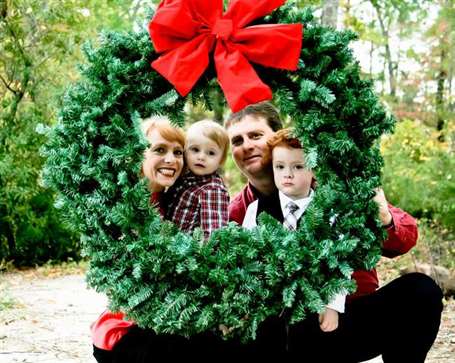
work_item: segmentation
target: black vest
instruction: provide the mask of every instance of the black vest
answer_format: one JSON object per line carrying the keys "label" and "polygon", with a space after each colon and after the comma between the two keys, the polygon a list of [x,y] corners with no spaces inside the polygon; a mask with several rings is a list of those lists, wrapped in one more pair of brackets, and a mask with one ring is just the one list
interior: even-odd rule
{"label": "black vest", "polygon": [[265,212],[270,215],[276,219],[281,223],[283,223],[284,219],[283,213],[282,213],[278,189],[268,196],[262,195],[258,198],[258,208],[256,216],[256,223],[258,217],[260,213]]}
{"label": "black vest", "polygon": [[[284,222],[284,218],[280,202],[278,189],[277,191],[268,196],[262,195],[258,199],[258,207],[256,217],[256,224],[258,224],[258,217],[261,212],[265,212],[273,217],[277,220],[282,224]],[[301,221],[302,221],[305,213],[299,218],[297,222],[297,226],[299,226]]]}

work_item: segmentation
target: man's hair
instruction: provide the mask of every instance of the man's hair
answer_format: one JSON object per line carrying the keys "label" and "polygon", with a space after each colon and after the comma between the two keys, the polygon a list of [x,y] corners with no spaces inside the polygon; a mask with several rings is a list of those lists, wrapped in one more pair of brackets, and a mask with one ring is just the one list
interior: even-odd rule
{"label": "man's hair", "polygon": [[287,128],[286,129],[282,129],[278,131],[266,141],[271,151],[275,147],[280,145],[285,146],[292,148],[298,149],[302,149],[302,147],[300,141],[292,135],[291,129]]}
{"label": "man's hair", "polygon": [[231,114],[228,118],[225,123],[225,128],[228,129],[231,125],[241,121],[244,117],[248,115],[258,117],[263,117],[266,121],[268,125],[273,131],[279,131],[282,127],[282,122],[278,111],[272,103],[268,101],[264,101],[249,105],[240,111]]}
{"label": "man's hair", "polygon": [[159,116],[153,116],[143,120],[141,126],[142,131],[145,137],[148,138],[153,130],[157,129],[160,135],[166,140],[170,142],[176,142],[180,144],[184,149],[185,143],[185,134],[181,128],[177,126],[172,125],[167,117]]}
{"label": "man's hair", "polygon": [[188,134],[191,129],[196,130],[206,137],[215,142],[218,146],[222,152],[222,157],[219,165],[223,165],[227,157],[227,153],[229,148],[229,138],[227,133],[225,129],[219,124],[213,121],[208,119],[203,119],[205,120],[198,121],[194,123],[188,128],[187,132]]}

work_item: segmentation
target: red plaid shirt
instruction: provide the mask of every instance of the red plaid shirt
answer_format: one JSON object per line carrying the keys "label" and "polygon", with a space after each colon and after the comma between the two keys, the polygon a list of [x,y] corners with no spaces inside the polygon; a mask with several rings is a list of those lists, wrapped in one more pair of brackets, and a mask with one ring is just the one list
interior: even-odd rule
{"label": "red plaid shirt", "polygon": [[227,225],[228,221],[228,217],[229,195],[222,179],[217,173],[201,176],[188,172],[167,192],[166,200],[171,201],[167,209],[166,218],[170,220],[177,225],[181,231],[187,232],[191,232],[196,228],[200,227],[204,234],[204,238],[208,238],[213,231]]}

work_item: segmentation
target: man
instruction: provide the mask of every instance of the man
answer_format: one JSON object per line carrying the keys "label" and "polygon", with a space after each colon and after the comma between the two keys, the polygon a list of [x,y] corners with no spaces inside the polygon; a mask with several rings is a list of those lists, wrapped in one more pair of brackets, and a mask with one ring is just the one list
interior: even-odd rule
{"label": "man", "polygon": [[[340,318],[340,327],[333,332],[329,333],[322,332],[319,328],[317,316],[310,316],[303,322],[287,327],[283,320],[279,318],[268,320],[260,327],[258,337],[250,353],[254,355],[261,354],[268,355],[273,353],[286,354],[305,362],[361,362],[382,354],[384,363],[399,362],[423,362],[436,337],[439,327],[442,308],[442,292],[432,279],[422,274],[411,274],[398,278],[380,289],[376,269],[369,271],[355,271],[352,277],[357,281],[357,292],[348,298],[345,312]],[[229,208],[229,219],[241,225],[248,205],[258,198],[265,198],[275,192],[270,152],[266,142],[281,126],[280,118],[276,109],[267,101],[249,106],[237,113],[232,114],[226,124],[231,144],[233,157],[239,169],[248,179],[248,184],[232,201]],[[383,191],[379,189],[374,199],[378,203],[380,219],[387,230],[388,237],[383,246],[383,256],[392,257],[404,254],[415,245],[417,238],[417,228],[415,220],[405,212],[388,204]]]}

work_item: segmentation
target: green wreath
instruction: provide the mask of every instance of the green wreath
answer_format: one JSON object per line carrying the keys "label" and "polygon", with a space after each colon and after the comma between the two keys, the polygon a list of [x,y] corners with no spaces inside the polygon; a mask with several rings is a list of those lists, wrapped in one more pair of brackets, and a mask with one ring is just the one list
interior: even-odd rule
{"label": "green wreath", "polygon": [[[249,232],[232,223],[213,233],[206,244],[201,245],[198,230],[191,235],[180,232],[171,222],[163,222],[155,208],[151,208],[146,183],[138,174],[147,143],[139,129],[140,118],[156,114],[165,115],[177,124],[183,125],[185,102],[191,102],[211,110],[213,104],[208,92],[217,87],[212,63],[187,98],[179,96],[169,83],[150,68],[150,61],[157,58],[147,32],[121,34],[113,32],[102,34],[99,48],[84,47],[88,64],[82,68],[83,79],[75,84],[65,95],[57,126],[47,131],[49,139],[42,151],[47,160],[43,173],[44,182],[58,191],[57,206],[63,210],[67,220],[80,234],[84,253],[91,258],[87,278],[90,285],[108,296],[111,310],[124,312],[141,327],[153,328],[157,332],[189,336],[208,330],[218,330],[219,324],[234,328],[231,333],[245,339],[254,338],[259,324],[269,316],[283,314],[291,323],[302,320],[308,313],[321,311],[331,296],[343,289],[353,291],[355,284],[350,278],[353,269],[372,269],[379,259],[385,234],[377,217],[377,206],[371,199],[380,181],[381,158],[377,142],[381,134],[392,129],[394,121],[383,109],[373,91],[371,82],[360,79],[359,67],[347,44],[357,36],[351,31],[338,31],[315,24],[310,9],[299,10],[290,2],[263,19],[262,23],[303,23],[305,29],[299,67],[295,72],[256,67],[257,74],[272,88],[276,106],[293,120],[293,127],[306,152],[308,164],[315,170],[318,183],[314,198],[297,232],[291,233],[270,216],[262,215],[259,227]],[[337,221],[332,227],[329,222],[334,215]]]}

